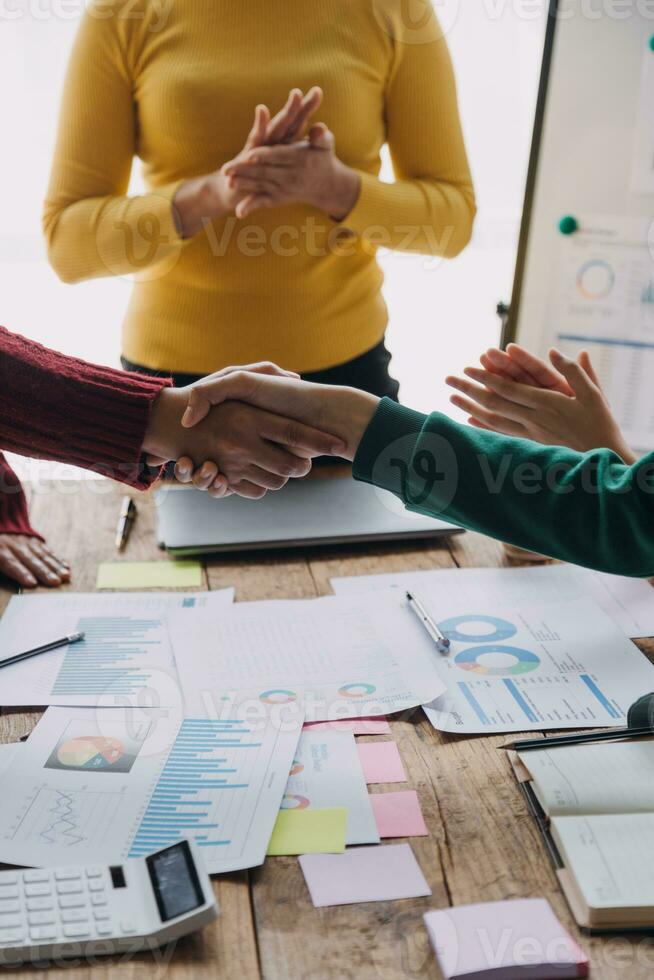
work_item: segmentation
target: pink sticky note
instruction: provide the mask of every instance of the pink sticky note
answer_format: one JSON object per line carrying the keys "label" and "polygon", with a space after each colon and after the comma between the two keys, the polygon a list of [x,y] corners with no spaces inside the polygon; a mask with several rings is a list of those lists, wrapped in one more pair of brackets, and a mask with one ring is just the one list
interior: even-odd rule
{"label": "pink sticky note", "polygon": [[370,743],[358,743],[357,746],[366,782],[370,784],[377,783],[385,783],[406,782],[406,776],[403,764],[398,751],[396,743],[391,741]]}
{"label": "pink sticky note", "polygon": [[548,901],[544,899],[518,899],[449,908],[425,913],[424,921],[442,973],[445,980],[468,980],[472,977],[482,980],[502,980],[507,977],[528,976],[534,980],[547,980],[555,976],[563,979],[588,976],[588,960],[579,946],[557,919]]}
{"label": "pink sticky note", "polygon": [[409,844],[362,847],[349,849],[343,854],[312,854],[300,856],[299,861],[315,908],[321,907],[411,898],[432,895],[431,890],[423,875]]}
{"label": "pink sticky note", "polygon": [[354,735],[390,735],[391,731],[390,726],[385,718],[357,718],[355,719],[350,719],[308,723],[303,726],[305,729],[317,731],[331,730],[351,732]]}
{"label": "pink sticky note", "polygon": [[428,836],[428,831],[422,813],[417,793],[412,790],[399,792],[371,794],[370,799],[380,837],[385,838],[421,836]]}

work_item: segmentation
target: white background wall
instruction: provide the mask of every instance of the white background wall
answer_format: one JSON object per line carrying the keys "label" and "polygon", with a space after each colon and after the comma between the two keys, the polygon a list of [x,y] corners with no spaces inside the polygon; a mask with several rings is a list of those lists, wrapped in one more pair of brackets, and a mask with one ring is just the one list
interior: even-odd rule
{"label": "white background wall", "polygon": [[[497,301],[510,297],[519,222],[544,33],[546,0],[464,0],[436,0],[435,4],[448,35],[458,79],[461,110],[478,198],[479,214],[473,243],[461,257],[449,263],[388,253],[381,258],[386,271],[386,294],[391,312],[389,345],[395,356],[394,369],[402,384],[402,401],[424,410],[445,408],[448,400],[442,377],[476,359],[481,350],[498,339]],[[63,73],[84,0],[0,0],[0,66],[2,137],[0,160],[0,323],[68,353],[117,366],[120,325],[130,286],[125,280],[101,280],[74,286],[60,284],[46,263],[40,230],[40,212],[48,175]]]}

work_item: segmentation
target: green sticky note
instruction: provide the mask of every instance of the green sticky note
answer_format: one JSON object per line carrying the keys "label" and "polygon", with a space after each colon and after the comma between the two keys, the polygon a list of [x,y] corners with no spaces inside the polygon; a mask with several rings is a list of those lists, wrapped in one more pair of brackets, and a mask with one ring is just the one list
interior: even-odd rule
{"label": "green sticky note", "polygon": [[130,589],[165,588],[192,588],[201,587],[203,583],[201,563],[194,562],[155,561],[157,562],[126,562],[104,563],[99,566],[96,587],[98,589],[114,589],[119,590]]}
{"label": "green sticky note", "polygon": [[347,823],[347,810],[342,808],[308,810],[280,810],[268,848],[267,854],[272,856],[295,855],[314,853],[341,853],[345,851],[345,842]]}

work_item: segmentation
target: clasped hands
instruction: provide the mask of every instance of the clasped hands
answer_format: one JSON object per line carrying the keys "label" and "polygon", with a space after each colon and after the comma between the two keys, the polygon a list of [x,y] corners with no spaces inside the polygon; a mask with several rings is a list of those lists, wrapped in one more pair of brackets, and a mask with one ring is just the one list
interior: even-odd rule
{"label": "clasped hands", "polygon": [[305,95],[298,89],[292,90],[284,107],[273,118],[267,105],[257,106],[253,125],[241,152],[214,172],[188,181],[179,188],[174,201],[177,221],[182,237],[188,238],[200,231],[204,223],[234,213],[240,220],[258,210],[292,204],[304,204],[320,209],[336,220],[343,220],[354,206],[360,191],[360,178],[356,171],[346,165],[336,156],[334,136],[322,122],[309,126],[309,120],[322,103],[323,94],[320,88],[314,87]]}
{"label": "clasped hands", "polygon": [[378,405],[379,399],[357,389],[308,383],[272,364],[266,363],[223,370],[186,388],[164,389],[156,399],[144,445],[150,463],[177,460],[176,475],[180,482],[190,483],[216,497],[236,493],[244,497],[259,499],[269,490],[280,490],[290,479],[308,475],[313,457],[325,455],[353,458],[362,435]]}

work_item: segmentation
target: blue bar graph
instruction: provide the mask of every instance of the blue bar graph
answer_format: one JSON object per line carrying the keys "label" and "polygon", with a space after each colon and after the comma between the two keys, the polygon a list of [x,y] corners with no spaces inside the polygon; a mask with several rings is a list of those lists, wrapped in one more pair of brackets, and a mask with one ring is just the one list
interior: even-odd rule
{"label": "blue bar graph", "polygon": [[590,676],[582,674],[580,679],[588,688],[604,708],[611,718],[619,719],[625,716],[617,710],[595,683]]}
{"label": "blue bar graph", "polygon": [[250,783],[238,775],[253,750],[258,752],[262,745],[242,721],[210,721],[199,719],[185,719],[182,724],[129,851],[129,857],[140,857],[168,845],[185,836],[192,836],[199,847],[228,847],[233,841],[223,829],[221,800],[248,789]]}
{"label": "blue bar graph", "polygon": [[540,720],[534,712],[514,682],[505,678],[503,682],[527,718],[531,722],[536,723]]}
{"label": "blue bar graph", "polygon": [[80,618],[76,629],[86,634],[83,642],[69,646],[52,690],[52,695],[98,695],[110,690],[112,694],[132,695],[148,685],[150,678],[149,670],[139,667],[138,659],[150,658],[153,647],[159,647],[162,624],[161,619],[146,619],[127,616],[97,617]]}
{"label": "blue bar graph", "polygon": [[491,722],[478,701],[473,694],[468,684],[464,682],[458,682],[458,686],[460,689],[466,700],[477,716],[482,724],[489,725]]}

